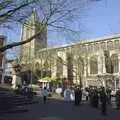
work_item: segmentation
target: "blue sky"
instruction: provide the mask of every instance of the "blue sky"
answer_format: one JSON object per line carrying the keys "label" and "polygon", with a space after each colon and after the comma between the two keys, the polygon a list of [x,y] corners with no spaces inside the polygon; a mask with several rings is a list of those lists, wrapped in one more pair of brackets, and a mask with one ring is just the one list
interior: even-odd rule
{"label": "blue sky", "polygon": [[[82,32],[79,39],[81,40],[86,39],[93,39],[99,37],[106,36],[114,34],[119,34],[120,32],[120,14],[119,16],[120,8],[120,0],[100,0],[96,2],[94,1],[96,0],[90,0],[93,1],[93,2],[85,7],[83,15],[79,22],[81,22],[80,23],[82,27],[80,28]],[[57,39],[60,39],[58,40],[56,40],[56,35],[50,35],[49,39],[50,43],[51,41],[55,44],[63,44],[66,43],[66,39],[64,38],[63,40],[63,36],[57,35]],[[57,42],[59,41],[59,43]],[[74,43],[74,40],[73,41]]]}
{"label": "blue sky", "polygon": [[102,0],[98,2],[94,2],[92,5],[89,9],[87,17],[84,18],[85,28],[87,28],[86,30],[88,34],[86,34],[82,37],[89,38],[87,39],[91,38],[95,38],[101,36],[109,35],[113,34],[120,33],[120,18],[119,14],[120,10],[120,0]]}
{"label": "blue sky", "polygon": [[[78,21],[77,22],[81,24],[81,32],[83,29],[83,31],[80,36],[79,40],[86,39],[91,39],[104,36],[120,33],[120,14],[119,16],[120,10],[120,0],[98,0],[97,2],[93,2],[96,0],[90,0],[93,1],[91,4],[85,6],[84,13],[82,15],[81,19]],[[18,25],[14,25],[15,29],[11,31],[12,30],[0,30],[0,34],[5,34],[3,35],[7,36],[8,41],[11,41],[20,40],[20,26]],[[65,44],[67,40],[66,41],[66,37],[61,35],[62,34],[56,33],[50,33],[50,35],[48,31],[48,43],[49,45],[53,44],[56,45]],[[72,23],[77,27],[78,27],[76,23]],[[74,42],[74,41],[75,40],[71,41]]]}

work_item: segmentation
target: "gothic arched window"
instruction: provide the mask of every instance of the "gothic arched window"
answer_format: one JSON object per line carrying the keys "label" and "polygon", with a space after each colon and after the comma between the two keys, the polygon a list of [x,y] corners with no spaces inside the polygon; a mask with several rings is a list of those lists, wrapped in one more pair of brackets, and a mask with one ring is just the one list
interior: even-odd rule
{"label": "gothic arched window", "polygon": [[111,57],[112,65],[113,73],[115,73],[119,72],[119,66],[118,59],[118,55],[116,54],[112,54]]}
{"label": "gothic arched window", "polygon": [[108,41],[107,44],[107,49],[109,50],[113,49],[113,42],[112,41]]}
{"label": "gothic arched window", "polygon": [[73,54],[69,53],[67,53],[67,74],[68,80],[73,80],[73,64],[74,62],[73,58]]}
{"label": "gothic arched window", "polygon": [[83,59],[79,57],[78,60],[77,64],[77,68],[78,74],[82,74],[83,76],[84,70],[84,63]]}
{"label": "gothic arched window", "polygon": [[98,72],[98,61],[96,57],[91,57],[90,60],[90,74],[97,74]]}
{"label": "gothic arched window", "polygon": [[63,61],[61,57],[57,57],[57,77],[59,78],[63,77]]}
{"label": "gothic arched window", "polygon": [[38,63],[36,63],[35,66],[36,69],[40,69],[40,64]]}
{"label": "gothic arched window", "polygon": [[119,48],[119,40],[116,40],[114,41],[115,49],[117,49]]}

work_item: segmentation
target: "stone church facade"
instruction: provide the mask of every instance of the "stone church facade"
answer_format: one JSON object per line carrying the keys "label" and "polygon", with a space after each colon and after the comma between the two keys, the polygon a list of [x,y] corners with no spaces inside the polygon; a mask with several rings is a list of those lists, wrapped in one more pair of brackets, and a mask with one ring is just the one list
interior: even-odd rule
{"label": "stone church facade", "polygon": [[[46,48],[47,46],[47,29],[44,30],[44,31],[30,42],[26,44],[22,45],[21,50],[21,55],[22,59],[26,60],[24,59],[28,58],[34,58],[36,54],[36,50],[37,51],[42,48]],[[23,24],[21,28],[21,41],[24,41],[30,38],[40,31],[39,28],[40,28],[40,24],[37,18],[38,17],[36,11],[37,10],[33,10],[30,17],[29,16]]]}
{"label": "stone church facade", "polygon": [[[53,48],[48,48],[40,49],[36,56],[35,64],[43,73],[41,76],[41,78],[48,76],[52,77],[56,77],[62,79],[72,80],[74,82],[72,83],[80,84],[80,80],[82,82],[82,86],[85,87],[90,85],[93,86],[107,86],[116,88],[120,87],[120,83],[119,79],[120,73],[120,35],[113,35],[115,36],[110,36],[93,40],[79,42],[74,44],[64,46]],[[45,74],[45,71],[49,72],[51,74]]]}
{"label": "stone church facade", "polygon": [[[34,60],[33,65],[36,68],[40,71],[40,78],[49,77],[51,77],[64,80],[73,81],[73,83],[78,84],[82,84],[83,87],[90,86],[88,85],[97,86],[111,86],[115,88],[116,88],[120,87],[120,83],[119,79],[120,73],[120,35],[116,35],[105,37],[99,38],[94,40],[82,41],[74,44],[66,45],[54,48],[47,48],[47,30],[45,30],[42,34],[35,39],[21,47],[21,57],[25,58],[24,57],[28,56],[30,59]],[[23,41],[29,38],[35,34],[38,30],[37,26],[36,28],[36,24],[38,25],[37,19],[37,15],[35,11],[33,11],[30,17],[23,25],[22,28],[21,41]]]}

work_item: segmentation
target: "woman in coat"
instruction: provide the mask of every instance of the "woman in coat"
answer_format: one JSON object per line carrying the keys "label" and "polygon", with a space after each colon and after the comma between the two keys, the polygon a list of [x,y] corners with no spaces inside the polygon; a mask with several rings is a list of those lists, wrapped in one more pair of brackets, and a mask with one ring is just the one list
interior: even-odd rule
{"label": "woman in coat", "polygon": [[71,98],[71,91],[68,87],[66,90],[65,88],[64,95],[64,99],[68,104],[70,102]]}

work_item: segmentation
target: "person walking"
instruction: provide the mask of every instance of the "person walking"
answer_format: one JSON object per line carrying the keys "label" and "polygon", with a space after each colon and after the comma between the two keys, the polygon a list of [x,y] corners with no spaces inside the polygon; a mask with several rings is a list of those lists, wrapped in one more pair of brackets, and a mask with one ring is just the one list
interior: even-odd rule
{"label": "person walking", "polygon": [[74,101],[75,99],[75,94],[73,88],[71,88],[71,93],[70,97],[71,101]]}
{"label": "person walking", "polygon": [[71,91],[68,87],[66,90],[65,88],[64,95],[64,99],[68,104],[70,102],[71,98]]}
{"label": "person walking", "polygon": [[116,104],[117,110],[120,110],[120,90],[117,90],[116,95]]}
{"label": "person walking", "polygon": [[87,103],[89,99],[89,94],[87,90],[86,92],[86,99]]}
{"label": "person walking", "polygon": [[107,88],[106,89],[106,93],[108,97],[109,102],[111,105],[111,88],[109,87]]}
{"label": "person walking", "polygon": [[42,93],[44,105],[46,102],[47,98],[49,94],[47,88],[45,86]]}
{"label": "person walking", "polygon": [[89,93],[89,101],[91,106],[93,107],[94,105],[93,96],[94,98],[94,90],[92,88]]}
{"label": "person walking", "polygon": [[97,89],[94,90],[93,99],[93,106],[94,108],[98,108],[99,101],[98,97],[99,99],[98,94],[98,93]]}
{"label": "person walking", "polygon": [[78,105],[78,99],[77,101],[78,95],[78,91],[76,86],[74,91],[75,95],[75,103],[73,104]]}
{"label": "person walking", "polygon": [[102,92],[101,90],[100,95],[101,107],[101,111],[102,115],[106,115],[107,107],[108,99],[107,95],[105,91],[105,88],[102,88]]}
{"label": "person walking", "polygon": [[79,87],[75,89],[75,105],[77,105],[81,104],[82,95],[82,91]]}
{"label": "person walking", "polygon": [[82,97],[82,92],[81,88],[78,88],[78,104],[81,105]]}

